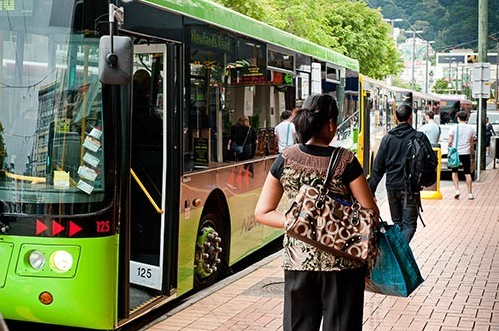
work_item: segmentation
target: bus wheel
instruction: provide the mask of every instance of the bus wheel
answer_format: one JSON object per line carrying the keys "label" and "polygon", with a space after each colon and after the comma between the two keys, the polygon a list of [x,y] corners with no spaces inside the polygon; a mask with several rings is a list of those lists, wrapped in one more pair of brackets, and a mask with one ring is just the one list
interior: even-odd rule
{"label": "bus wheel", "polygon": [[216,215],[210,213],[205,215],[202,219],[197,238],[195,254],[194,284],[194,288],[198,290],[209,286],[218,280],[222,273],[223,265],[223,256],[222,252],[224,243],[223,240],[224,236],[222,223]]}

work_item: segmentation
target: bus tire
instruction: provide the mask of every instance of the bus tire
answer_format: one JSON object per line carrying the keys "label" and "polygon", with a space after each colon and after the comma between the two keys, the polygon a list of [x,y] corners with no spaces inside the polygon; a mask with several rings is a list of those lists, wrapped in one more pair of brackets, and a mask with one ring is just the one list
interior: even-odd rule
{"label": "bus tire", "polygon": [[219,216],[213,213],[206,213],[201,219],[196,242],[194,273],[194,289],[199,290],[208,287],[217,281],[222,277],[226,265],[225,256],[226,242],[227,238],[224,232],[223,223]]}

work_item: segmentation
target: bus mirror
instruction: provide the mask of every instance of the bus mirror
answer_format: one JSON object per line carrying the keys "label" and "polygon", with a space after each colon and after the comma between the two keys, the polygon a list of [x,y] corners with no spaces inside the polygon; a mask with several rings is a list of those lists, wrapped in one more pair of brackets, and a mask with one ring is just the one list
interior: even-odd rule
{"label": "bus mirror", "polygon": [[120,36],[114,36],[111,43],[111,36],[104,36],[100,38],[99,47],[99,79],[103,84],[116,85],[126,85],[130,83],[132,77],[133,63],[133,43],[131,38]]}

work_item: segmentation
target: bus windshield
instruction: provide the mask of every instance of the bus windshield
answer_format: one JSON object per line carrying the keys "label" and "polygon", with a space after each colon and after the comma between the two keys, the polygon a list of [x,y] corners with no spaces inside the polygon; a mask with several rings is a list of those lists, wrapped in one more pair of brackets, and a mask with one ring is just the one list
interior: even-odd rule
{"label": "bus windshield", "polygon": [[[99,208],[104,196],[104,180],[103,135],[101,85],[98,79],[98,40],[87,27],[76,2],[55,0],[51,1],[40,1],[27,0],[7,2],[0,3],[0,127],[0,198],[5,213],[85,213]],[[53,208],[53,204],[59,204],[59,208]],[[72,210],[66,210],[60,206],[65,206]]]}

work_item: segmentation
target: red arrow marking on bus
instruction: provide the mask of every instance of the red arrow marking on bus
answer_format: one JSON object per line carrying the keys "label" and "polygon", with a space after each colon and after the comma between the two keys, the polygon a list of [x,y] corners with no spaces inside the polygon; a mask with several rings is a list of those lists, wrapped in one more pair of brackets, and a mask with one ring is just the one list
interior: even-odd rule
{"label": "red arrow marking on bus", "polygon": [[82,230],[83,229],[76,224],[71,221],[69,221],[69,235],[70,237],[77,233],[78,232]]}
{"label": "red arrow marking on bus", "polygon": [[43,223],[39,220],[37,220],[36,223],[36,235],[38,235],[42,232],[46,230],[48,227]]}
{"label": "red arrow marking on bus", "polygon": [[53,220],[52,225],[52,236],[53,236],[59,233],[65,229],[63,226]]}

